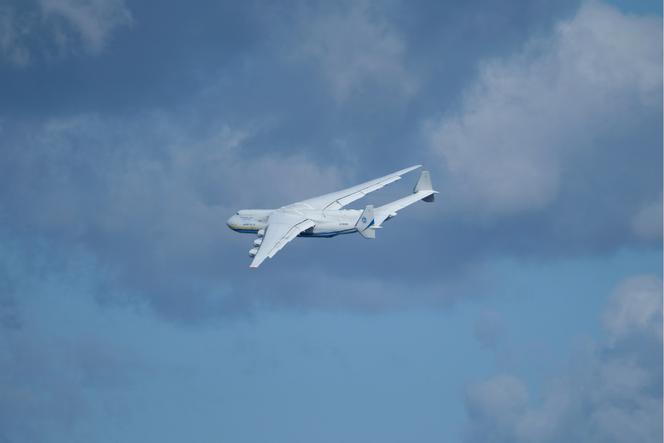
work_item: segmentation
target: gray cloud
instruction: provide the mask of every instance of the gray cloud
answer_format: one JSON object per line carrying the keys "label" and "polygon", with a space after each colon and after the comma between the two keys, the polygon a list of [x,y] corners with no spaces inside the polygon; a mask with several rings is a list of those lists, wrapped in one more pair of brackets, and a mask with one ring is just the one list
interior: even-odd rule
{"label": "gray cloud", "polygon": [[30,55],[29,51],[22,42],[24,35],[29,31],[29,27],[24,23],[19,22],[13,9],[7,6],[0,7],[0,53],[6,61],[13,65],[20,67],[26,66],[30,61]]}
{"label": "gray cloud", "polygon": [[662,198],[661,197],[656,201],[645,205],[635,214],[632,220],[632,227],[634,232],[637,237],[650,241],[655,240],[661,240],[663,227],[662,216],[663,211],[662,204]]}
{"label": "gray cloud", "polygon": [[[91,53],[98,53],[103,49],[112,33],[117,28],[132,25],[132,15],[123,0],[40,0],[41,11],[45,20],[54,22],[54,36],[59,46],[68,46],[71,38],[68,34],[75,33],[86,50]],[[63,21],[65,28],[59,25],[59,21]]]}
{"label": "gray cloud", "polygon": [[320,74],[330,86],[333,97],[339,102],[343,103],[353,96],[365,94],[365,90],[380,85],[394,94],[410,97],[415,93],[418,85],[413,73],[408,70],[404,58],[406,50],[403,39],[398,32],[381,14],[381,9],[370,0],[334,6],[331,10],[323,6],[323,11],[308,10],[301,16],[297,40],[299,44],[294,45],[293,56],[313,59]]}
{"label": "gray cloud", "polygon": [[0,54],[11,65],[24,68],[35,60],[43,60],[62,59],[81,52],[96,55],[102,51],[118,28],[127,27],[133,23],[132,15],[123,0],[30,0],[24,3],[8,4],[0,7]]}
{"label": "gray cloud", "polygon": [[466,404],[468,415],[467,441],[498,442],[562,442],[575,441],[598,442],[657,442],[662,440],[662,386],[661,382],[662,362],[662,281],[654,276],[638,276],[626,280],[615,290],[604,312],[605,335],[600,344],[589,349],[582,355],[576,356],[574,369],[555,378],[545,390],[540,401],[533,400],[524,381],[512,375],[498,375],[470,386],[467,391]]}

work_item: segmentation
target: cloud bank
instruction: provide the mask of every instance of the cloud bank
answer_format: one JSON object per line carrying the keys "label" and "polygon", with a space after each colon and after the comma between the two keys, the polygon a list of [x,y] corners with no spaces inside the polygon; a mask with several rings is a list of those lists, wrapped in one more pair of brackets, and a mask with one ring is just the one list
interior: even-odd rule
{"label": "cloud bank", "polygon": [[[243,26],[233,27],[231,20],[208,40],[199,36],[179,50],[187,54],[179,71],[171,71],[163,60],[181,53],[158,51],[177,47],[176,38],[145,51],[146,63],[136,63],[144,56],[123,47],[130,58],[99,65],[99,83],[65,70],[43,95],[34,86],[52,84],[42,76],[32,77],[14,100],[38,91],[23,114],[4,112],[0,127],[4,158],[0,168],[0,209],[7,233],[25,241],[29,251],[37,238],[65,256],[69,245],[84,247],[110,275],[97,298],[105,303],[128,297],[148,301],[160,314],[192,322],[252,311],[258,306],[342,310],[400,309],[406,306],[438,306],[473,294],[488,284],[488,264],[493,257],[522,256],[544,259],[610,254],[622,248],[659,247],[661,189],[661,115],[660,52],[655,38],[662,26],[655,18],[627,15],[600,3],[586,3],[572,18],[559,22],[552,31],[503,57],[479,61],[479,76],[469,84],[458,108],[446,102],[436,105],[437,119],[424,103],[445,84],[428,84],[415,64],[408,64],[414,38],[397,18],[399,3],[381,10],[372,2],[354,4],[303,6],[278,16],[272,8],[259,20],[252,4],[239,11],[223,5],[211,11],[240,20]],[[435,186],[443,192],[435,205],[419,205],[404,213],[371,245],[345,237],[326,242],[295,241],[263,270],[259,279],[244,276],[250,237],[233,234],[223,225],[227,217],[240,208],[277,206],[360,182],[432,155]],[[85,37],[97,48],[127,23],[128,7],[122,2],[93,2],[77,10],[90,23],[105,21],[109,26],[94,27],[102,34]],[[171,5],[163,10],[169,20],[210,25],[213,19]],[[70,14],[71,1],[40,2],[59,20],[84,20]],[[162,29],[144,16],[133,31],[151,43]],[[170,107],[140,93],[157,84],[154,94],[181,88]],[[144,66],[135,73],[149,80],[126,84],[127,66]],[[395,198],[410,190],[406,179],[393,187]],[[197,60],[209,62],[211,75],[194,69]],[[413,143],[425,122],[426,146]],[[58,112],[41,107],[49,93]],[[119,66],[119,80],[105,74],[112,66]],[[157,76],[157,71],[176,72],[175,79]],[[185,72],[202,83],[182,82]],[[340,27],[346,31],[337,40],[331,31]],[[385,195],[376,193],[369,202],[381,202]],[[104,106],[117,99],[123,104]],[[348,247],[358,252],[349,258]]]}

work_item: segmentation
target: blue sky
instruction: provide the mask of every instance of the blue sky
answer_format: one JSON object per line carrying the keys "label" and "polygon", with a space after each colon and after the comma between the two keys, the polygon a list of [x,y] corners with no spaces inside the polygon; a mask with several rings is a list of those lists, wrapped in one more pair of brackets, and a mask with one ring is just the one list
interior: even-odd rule
{"label": "blue sky", "polygon": [[[192,4],[122,0],[31,0],[1,4],[0,8],[0,442],[224,441],[543,442],[656,442],[662,439],[662,14],[660,2],[587,1],[535,2],[226,2],[205,0]],[[371,242],[355,236],[296,240],[256,272],[248,270],[251,237],[230,232],[223,222],[239,208],[279,206],[344,187],[420,162],[427,167],[440,194],[435,204],[418,204],[404,211]],[[380,203],[409,193],[416,176],[407,178],[357,204]]]}

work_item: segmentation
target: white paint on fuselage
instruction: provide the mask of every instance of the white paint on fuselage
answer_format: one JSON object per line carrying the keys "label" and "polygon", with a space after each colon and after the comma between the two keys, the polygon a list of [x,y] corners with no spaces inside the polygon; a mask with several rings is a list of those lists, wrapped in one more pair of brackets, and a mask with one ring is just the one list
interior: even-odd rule
{"label": "white paint on fuselage", "polygon": [[[302,233],[301,236],[332,236],[347,233],[355,232],[355,226],[362,213],[361,210],[344,209],[336,210],[328,210],[324,211],[311,209],[304,207],[291,206],[291,207],[282,208],[282,211],[295,213],[303,216],[315,222],[315,227]],[[227,221],[229,228],[238,232],[247,233],[254,233],[267,226],[269,216],[274,210],[243,210],[230,217]]]}

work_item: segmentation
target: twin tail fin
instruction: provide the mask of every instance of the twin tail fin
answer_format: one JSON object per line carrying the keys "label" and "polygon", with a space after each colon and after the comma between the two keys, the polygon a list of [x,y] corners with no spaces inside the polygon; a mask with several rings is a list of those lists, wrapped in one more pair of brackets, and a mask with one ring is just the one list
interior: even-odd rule
{"label": "twin tail fin", "polygon": [[375,229],[374,209],[373,205],[367,205],[357,222],[355,227],[360,234],[364,237],[368,239],[375,239]]}

